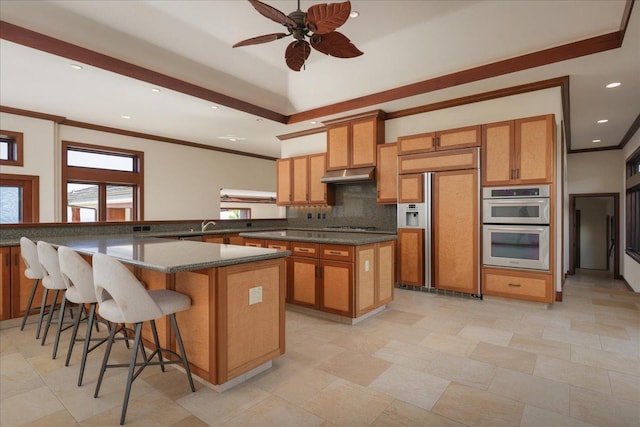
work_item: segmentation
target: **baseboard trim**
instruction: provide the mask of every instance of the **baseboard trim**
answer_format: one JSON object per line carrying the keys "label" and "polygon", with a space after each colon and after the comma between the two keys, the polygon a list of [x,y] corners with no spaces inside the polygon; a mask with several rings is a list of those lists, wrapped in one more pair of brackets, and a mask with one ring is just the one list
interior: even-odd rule
{"label": "baseboard trim", "polygon": [[634,292],[636,292],[626,280],[624,277],[625,276],[620,275],[619,280],[621,280],[629,291]]}

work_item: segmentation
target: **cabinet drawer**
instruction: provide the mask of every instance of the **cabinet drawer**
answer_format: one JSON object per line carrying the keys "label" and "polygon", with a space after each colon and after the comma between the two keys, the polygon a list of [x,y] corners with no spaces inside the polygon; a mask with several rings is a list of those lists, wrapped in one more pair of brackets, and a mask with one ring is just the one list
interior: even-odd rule
{"label": "cabinet drawer", "polygon": [[265,244],[267,248],[277,249],[280,250],[289,250],[289,242],[285,241],[269,240],[265,240]]}
{"label": "cabinet drawer", "polygon": [[553,302],[552,275],[550,274],[520,271],[483,268],[483,293],[489,295],[493,295],[517,298],[545,302]]}
{"label": "cabinet drawer", "polygon": [[321,247],[321,259],[330,259],[340,261],[350,262],[353,261],[354,252],[353,246],[335,245],[327,245],[323,244]]}
{"label": "cabinet drawer", "polygon": [[261,239],[257,239],[245,238],[244,241],[244,246],[259,247],[265,247],[265,241]]}
{"label": "cabinet drawer", "polygon": [[314,243],[298,242],[291,242],[291,250],[293,255],[296,256],[306,257],[317,258],[319,253],[319,245]]}
{"label": "cabinet drawer", "polygon": [[435,150],[435,145],[434,141],[435,137],[435,133],[428,133],[413,135],[398,137],[398,154],[401,155],[426,152]]}
{"label": "cabinet drawer", "polygon": [[399,157],[399,174],[416,173],[436,171],[455,170],[478,168],[478,148],[469,148],[463,149],[421,154],[417,154]]}

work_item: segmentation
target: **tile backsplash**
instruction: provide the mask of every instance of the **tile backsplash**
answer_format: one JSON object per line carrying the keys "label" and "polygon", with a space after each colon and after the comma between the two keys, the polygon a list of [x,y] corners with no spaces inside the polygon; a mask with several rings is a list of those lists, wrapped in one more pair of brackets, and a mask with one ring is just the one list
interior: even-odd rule
{"label": "tile backsplash", "polygon": [[321,228],[329,226],[369,226],[385,231],[396,231],[396,204],[384,205],[376,203],[377,190],[375,182],[356,183],[336,185],[336,206],[305,206],[287,207],[287,217],[289,227],[315,228]]}

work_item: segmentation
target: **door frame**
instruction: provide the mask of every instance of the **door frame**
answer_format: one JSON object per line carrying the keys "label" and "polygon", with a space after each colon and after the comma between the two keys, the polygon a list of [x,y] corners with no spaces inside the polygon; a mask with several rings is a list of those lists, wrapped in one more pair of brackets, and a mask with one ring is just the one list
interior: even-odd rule
{"label": "door frame", "polygon": [[600,198],[605,197],[612,197],[614,204],[615,229],[614,254],[614,279],[622,279],[620,272],[620,193],[578,193],[576,194],[569,194],[569,269],[567,274],[571,275],[575,275],[575,260],[574,243],[576,238],[574,230],[574,221],[576,209],[576,198],[583,198],[596,197]]}

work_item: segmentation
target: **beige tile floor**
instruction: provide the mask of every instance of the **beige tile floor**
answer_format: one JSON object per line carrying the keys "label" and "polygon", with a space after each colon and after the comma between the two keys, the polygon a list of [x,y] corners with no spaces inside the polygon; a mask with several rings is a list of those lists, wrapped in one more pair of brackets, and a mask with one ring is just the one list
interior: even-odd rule
{"label": "beige tile floor", "polygon": [[[483,301],[397,289],[394,300],[385,312],[352,327],[287,311],[287,354],[275,360],[273,368],[235,388],[220,394],[197,382],[197,392],[189,392],[183,373],[172,368],[164,373],[149,367],[134,384],[126,426],[440,426],[640,426],[640,295],[627,290],[623,284],[597,272],[582,271],[568,279],[564,292],[564,302],[550,305],[487,297]],[[125,377],[124,370],[108,370],[99,399],[92,397],[102,349],[90,356],[82,388],[76,387],[79,355],[76,349],[71,367],[64,367],[64,349],[56,360],[50,359],[51,343],[42,348],[34,338],[34,321],[21,333],[15,320],[0,323],[0,426],[67,426],[118,425]],[[116,346],[118,359],[127,362],[124,345]]]}

